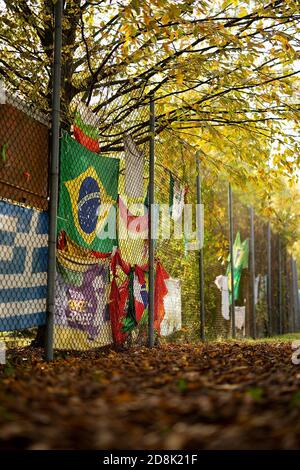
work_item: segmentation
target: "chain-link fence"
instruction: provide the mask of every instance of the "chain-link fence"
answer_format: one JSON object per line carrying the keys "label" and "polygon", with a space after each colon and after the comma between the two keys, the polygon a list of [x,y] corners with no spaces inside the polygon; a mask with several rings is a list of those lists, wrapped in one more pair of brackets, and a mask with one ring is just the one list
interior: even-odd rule
{"label": "chain-link fence", "polygon": [[[200,314],[199,265],[199,251],[192,249],[197,241],[196,230],[196,177],[195,154],[189,146],[182,140],[176,140],[172,133],[166,132],[157,137],[155,148],[156,167],[155,172],[155,200],[160,208],[160,218],[158,238],[156,246],[156,256],[165,268],[169,276],[167,281],[169,302],[165,302],[166,306],[166,317],[161,328],[163,335],[173,338],[182,337],[188,339],[199,339],[200,331],[199,320]],[[176,192],[179,199],[178,205],[176,207]],[[185,208],[179,206],[181,202],[185,204]],[[186,221],[191,221],[188,227]]]}
{"label": "chain-link fence", "polygon": [[11,347],[28,345],[35,337],[38,327],[42,327],[46,320],[48,230],[48,207],[49,123],[47,117],[42,114],[9,93],[0,85],[1,102],[0,107],[0,148],[1,152],[0,167],[0,326],[0,340],[7,342]]}
{"label": "chain-link fence", "polygon": [[[207,340],[232,337],[232,321],[229,243],[228,182],[206,168],[202,161],[200,166],[201,186],[197,185],[197,153],[191,145],[171,130],[160,131],[154,139],[155,173],[155,268],[154,311],[149,313],[149,164],[151,157],[149,142],[153,137],[150,131],[150,97],[146,93],[142,101],[133,94],[127,102],[123,97],[112,104],[103,96],[103,104],[98,110],[86,101],[73,102],[70,112],[61,116],[58,213],[54,215],[57,220],[56,284],[53,347],[57,350],[87,350],[114,344],[117,348],[145,344],[151,327],[151,314],[156,334],[170,341],[199,341],[203,329]],[[16,98],[2,91],[0,109],[0,246],[0,339],[15,347],[31,344],[44,345],[47,301],[49,145],[49,127],[47,118]],[[268,239],[268,223],[248,207],[239,193],[233,191],[235,333],[238,338],[259,337],[295,331],[300,325],[297,271],[295,262],[289,253],[282,237],[273,232]],[[200,188],[205,215],[199,231],[196,208]],[[200,279],[204,282],[204,317],[201,324]],[[203,254],[204,264],[202,271],[199,254],[199,237],[204,236]]]}
{"label": "chain-link fence", "polygon": [[[117,104],[108,105],[101,111],[101,123],[105,122],[99,139],[99,118],[82,102],[78,103],[69,123],[64,126],[71,131],[63,131],[60,146],[60,187],[58,217],[58,235],[57,268],[54,331],[54,349],[90,349],[114,344],[118,347],[144,343],[147,337],[148,277],[148,223],[147,200],[148,178],[148,145],[144,143],[143,128],[149,121],[149,99],[144,106],[135,107],[127,114],[124,100],[120,99]],[[145,133],[149,135],[149,124]],[[123,120],[126,113],[126,126]]]}

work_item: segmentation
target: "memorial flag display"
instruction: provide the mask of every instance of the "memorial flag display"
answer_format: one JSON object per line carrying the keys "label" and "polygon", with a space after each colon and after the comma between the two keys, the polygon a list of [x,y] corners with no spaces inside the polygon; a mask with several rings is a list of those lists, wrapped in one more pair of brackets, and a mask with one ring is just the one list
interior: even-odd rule
{"label": "memorial flag display", "polygon": [[118,192],[119,159],[104,157],[91,152],[64,132],[61,143],[60,192],[58,215],[58,234],[62,230],[76,243],[85,248],[105,253],[110,252],[117,245],[116,234],[116,203]]}
{"label": "memorial flag display", "polygon": [[40,212],[34,209],[25,207],[0,200],[0,331],[7,331],[28,328],[44,324],[46,316],[47,278],[48,250],[48,212]]}
{"label": "memorial flag display", "polygon": [[73,126],[73,130],[74,136],[79,143],[83,145],[88,149],[93,152],[98,153],[100,150],[99,141],[99,133],[98,129],[99,121],[98,117],[82,102],[78,106],[76,112]]}

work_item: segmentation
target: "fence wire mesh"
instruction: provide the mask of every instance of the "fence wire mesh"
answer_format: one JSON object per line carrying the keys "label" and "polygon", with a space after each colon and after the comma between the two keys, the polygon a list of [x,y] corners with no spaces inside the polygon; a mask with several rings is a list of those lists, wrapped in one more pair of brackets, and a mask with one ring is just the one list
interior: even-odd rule
{"label": "fence wire mesh", "polygon": [[[177,141],[172,134],[167,132],[157,137],[155,148],[156,165],[155,180],[155,201],[160,207],[160,221],[156,252],[157,259],[162,263],[170,277],[170,282],[178,286],[178,296],[179,308],[176,304],[176,298],[174,294],[174,310],[177,310],[177,316],[173,313],[175,318],[174,322],[169,321],[169,325],[162,329],[163,334],[170,333],[176,340],[178,336],[186,339],[199,338],[200,330],[199,324],[200,312],[199,281],[199,255],[198,250],[192,250],[191,247],[195,240],[195,218],[196,182],[195,159],[195,152],[183,141]],[[175,183],[179,185],[185,193],[184,198],[185,205],[190,205],[192,212],[190,234],[184,229],[185,211],[182,212],[182,216],[177,219],[172,210],[172,187]],[[172,159],[176,154],[176,159]]]}
{"label": "fence wire mesh", "polygon": [[0,167],[0,244],[1,248],[0,261],[0,340],[5,341],[8,347],[16,347],[28,345],[36,337],[37,327],[42,327],[46,320],[48,230],[48,217],[47,210],[48,206],[49,124],[46,116],[7,92],[0,87],[1,102],[0,107],[0,148],[1,152]]}
{"label": "fence wire mesh", "polygon": [[60,189],[58,219],[58,245],[54,349],[91,349],[113,344],[124,347],[134,344],[145,344],[147,338],[148,274],[148,215],[145,210],[148,182],[148,147],[145,136],[149,137],[149,102],[145,106],[135,107],[128,114],[125,101],[120,99],[117,104],[107,105],[97,117],[83,102],[78,104],[70,127],[71,135],[64,131],[61,139],[60,166]]}

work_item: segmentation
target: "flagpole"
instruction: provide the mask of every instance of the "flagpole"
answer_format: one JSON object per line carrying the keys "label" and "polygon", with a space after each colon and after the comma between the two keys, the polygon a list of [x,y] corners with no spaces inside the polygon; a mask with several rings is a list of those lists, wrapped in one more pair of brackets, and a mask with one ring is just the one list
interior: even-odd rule
{"label": "flagpole", "polygon": [[150,101],[150,137],[149,160],[149,221],[148,230],[149,252],[149,297],[148,320],[148,345],[151,349],[154,345],[154,300],[155,278],[154,272],[155,252],[154,237],[153,239],[154,229],[154,207],[155,197],[154,193],[155,185],[154,187],[155,175],[155,111],[154,96],[151,94]]}
{"label": "flagpole", "polygon": [[51,151],[50,197],[49,208],[49,230],[48,253],[48,270],[47,293],[47,308],[46,327],[45,350],[46,361],[53,361],[53,336],[55,300],[56,253],[57,225],[58,190],[59,180],[59,146],[60,124],[60,100],[61,78],[61,65],[62,33],[63,1],[57,0],[54,6],[54,20],[55,24],[54,37],[54,53],[53,76],[52,105]]}
{"label": "flagpole", "polygon": [[204,293],[204,280],[203,257],[203,240],[201,235],[202,233],[203,227],[201,226],[202,222],[202,210],[201,189],[201,185],[200,166],[199,157],[197,154],[196,156],[197,174],[196,179],[197,201],[197,221],[198,225],[197,229],[198,233],[199,251],[199,260],[200,294],[200,337],[202,341],[205,341],[205,316]]}
{"label": "flagpole", "polygon": [[229,182],[228,191],[228,199],[229,221],[229,228],[230,250],[230,255],[231,277],[231,308],[232,330],[232,338],[236,338],[235,319],[235,308],[234,285],[234,265],[233,246],[234,242],[233,225],[233,218],[232,195],[232,190],[231,185]]}

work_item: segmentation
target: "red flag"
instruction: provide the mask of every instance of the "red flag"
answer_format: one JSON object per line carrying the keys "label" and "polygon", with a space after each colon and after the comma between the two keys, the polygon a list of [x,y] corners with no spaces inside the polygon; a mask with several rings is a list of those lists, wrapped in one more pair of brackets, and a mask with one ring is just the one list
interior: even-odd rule
{"label": "red flag", "polygon": [[165,282],[165,280],[169,278],[169,275],[158,260],[156,267],[155,287],[154,298],[154,327],[160,334],[160,326],[162,321],[165,314],[164,305],[164,298],[168,292]]}
{"label": "red flag", "polygon": [[94,257],[98,259],[105,259],[111,256],[112,252],[104,253],[97,251],[92,250],[91,252]]}
{"label": "red flag", "polygon": [[119,345],[123,344],[128,334],[122,332],[122,319],[126,316],[125,307],[128,296],[128,283],[127,279],[119,288],[114,277],[111,284],[111,288],[109,302],[109,309],[112,331],[113,339],[115,344]]}
{"label": "red flag", "polygon": [[73,131],[75,139],[91,151],[99,154],[100,149],[99,142],[99,130],[98,132],[99,121],[98,117],[82,102],[78,105],[73,126]]}
{"label": "red flag", "polygon": [[140,267],[136,265],[134,272],[134,293],[135,311],[136,321],[139,322],[143,316],[144,312],[148,305],[148,293],[146,285],[145,275],[145,271],[148,267],[146,266]]}
{"label": "red flag", "polygon": [[117,273],[117,267],[119,266],[126,275],[128,275],[130,271],[130,264],[125,262],[121,257],[119,249],[117,249],[112,257],[111,262],[111,269],[114,277]]}

